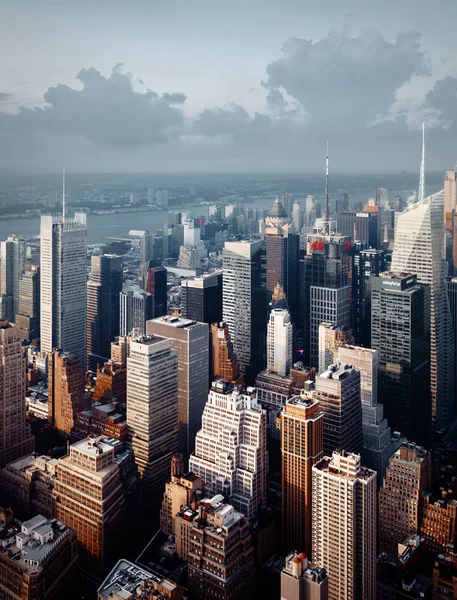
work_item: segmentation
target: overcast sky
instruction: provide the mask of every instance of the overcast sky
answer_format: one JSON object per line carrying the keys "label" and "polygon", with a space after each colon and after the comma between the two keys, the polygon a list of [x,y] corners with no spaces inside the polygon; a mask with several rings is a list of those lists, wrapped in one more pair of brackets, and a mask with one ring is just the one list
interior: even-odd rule
{"label": "overcast sky", "polygon": [[427,168],[445,171],[457,163],[457,37],[455,33],[455,0],[243,0],[0,0],[0,171],[58,171],[62,162],[72,171],[316,172],[322,168],[325,140],[329,139],[332,169],[339,172],[397,172],[403,169],[416,170],[420,159],[420,123],[425,119],[427,130]]}

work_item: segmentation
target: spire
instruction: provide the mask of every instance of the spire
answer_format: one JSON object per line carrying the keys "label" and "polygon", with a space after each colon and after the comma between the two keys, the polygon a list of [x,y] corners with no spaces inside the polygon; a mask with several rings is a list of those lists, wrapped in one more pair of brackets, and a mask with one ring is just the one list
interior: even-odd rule
{"label": "spire", "polygon": [[425,123],[423,123],[422,128],[422,158],[420,168],[420,176],[419,187],[418,200],[419,202],[423,201],[424,197],[425,170]]}
{"label": "spire", "polygon": [[326,204],[325,208],[324,219],[325,221],[329,221],[330,214],[329,205],[329,159],[328,144],[328,140],[326,143],[326,179],[325,186]]}
{"label": "spire", "polygon": [[62,169],[62,211],[63,219],[64,221],[66,216],[65,193],[65,166],[63,166]]}

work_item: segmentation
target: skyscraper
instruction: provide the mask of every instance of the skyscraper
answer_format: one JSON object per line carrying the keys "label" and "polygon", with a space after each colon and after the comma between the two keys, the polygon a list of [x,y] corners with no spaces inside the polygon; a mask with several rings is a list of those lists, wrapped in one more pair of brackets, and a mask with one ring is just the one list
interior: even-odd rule
{"label": "skyscraper", "polygon": [[446,228],[449,228],[449,225],[452,221],[452,212],[455,211],[457,204],[457,175],[455,169],[450,171],[446,171],[444,182],[444,214],[445,224]]}
{"label": "skyscraper", "polygon": [[179,451],[183,456],[186,467],[190,454],[194,449],[195,437],[201,426],[203,412],[208,394],[209,354],[209,333],[207,324],[176,317],[162,317],[146,322],[147,335],[155,335],[170,339],[172,350],[177,354],[178,368],[178,429]]}
{"label": "skyscraper", "polygon": [[46,352],[50,352],[55,348],[74,354],[85,366],[86,350],[86,287],[87,275],[86,270],[87,240],[86,213],[75,213],[74,217],[65,217],[41,216],[41,298],[40,307],[41,349]]}
{"label": "skyscraper", "polygon": [[142,288],[153,297],[153,313],[152,318],[157,318],[167,314],[167,270],[162,266],[155,265],[155,261],[151,261],[140,266],[143,271]]}
{"label": "skyscraper", "polygon": [[26,258],[26,243],[14,234],[0,243],[1,263],[1,294],[8,298],[7,311],[4,311],[3,318],[11,322],[15,322],[15,317],[18,312],[19,304],[19,282],[24,266]]}
{"label": "skyscraper", "polygon": [[178,371],[176,354],[172,351],[170,340],[157,337],[146,337],[131,341],[130,355],[127,361],[127,417],[129,446],[133,451],[143,485],[143,496],[146,514],[149,519],[157,517],[166,483],[169,477],[171,457],[178,451]]}
{"label": "skyscraper", "polygon": [[362,425],[363,443],[362,460],[364,465],[377,472],[379,485],[382,480],[390,458],[398,447],[399,442],[397,438],[392,438],[391,430],[383,413],[383,405],[378,402],[378,386],[379,352],[371,349],[343,344],[334,350],[334,360],[353,365],[360,373],[361,402],[362,406]]}
{"label": "skyscraper", "polygon": [[360,373],[351,365],[338,363],[329,366],[328,370],[316,377],[316,398],[324,415],[324,454],[329,455],[336,450],[350,452],[361,453],[363,447],[362,424],[362,416],[360,396]]}
{"label": "skyscraper", "polygon": [[181,313],[183,318],[194,320],[209,324],[220,322],[222,318],[222,272],[214,272],[192,279],[182,280],[181,285]]}
{"label": "skyscraper", "polygon": [[447,426],[455,415],[455,344],[445,286],[446,266],[445,262],[443,213],[444,209],[444,193],[440,192],[410,205],[398,215],[395,231],[395,246],[392,258],[392,271],[399,273],[416,273],[418,282],[430,285],[430,327],[431,337],[430,374],[432,401],[432,412],[436,429],[440,429]]}
{"label": "skyscraper", "polygon": [[281,376],[285,376],[289,374],[293,359],[293,328],[290,317],[289,311],[284,309],[273,309],[270,314],[267,333],[267,369]]}
{"label": "skyscraper", "polygon": [[257,402],[254,389],[249,387],[246,394],[226,382],[220,380],[213,383],[203,415],[201,430],[197,433],[195,444],[195,452],[191,455],[189,464],[190,470],[201,476],[205,482],[205,488],[208,494],[222,494],[249,520],[255,517],[259,508],[266,503],[266,485],[268,457],[266,447],[266,413]]}
{"label": "skyscraper", "polygon": [[426,443],[430,438],[431,426],[430,373],[429,363],[430,349],[430,308],[429,286],[419,285],[415,275],[384,273],[372,278],[372,348],[379,351],[379,380],[380,400],[384,405],[385,413],[391,427],[396,431],[404,433],[411,441]]}
{"label": "skyscraper", "polygon": [[239,360],[242,371],[248,383],[252,383],[256,375],[265,366],[265,358],[267,314],[266,280],[265,265],[265,245],[261,240],[255,241],[225,242],[223,254],[223,319],[229,327],[235,352]]}
{"label": "skyscraper", "polygon": [[322,322],[319,327],[319,349],[318,374],[327,371],[328,367],[334,363],[335,350],[340,346],[344,344],[353,344],[354,340],[351,329],[344,329],[336,326],[331,323]]}
{"label": "skyscraper", "polygon": [[210,330],[211,334],[211,342],[212,358],[211,362],[212,370],[210,383],[216,379],[219,378],[236,385],[242,382],[242,377],[240,371],[240,366],[233,349],[233,345],[228,327],[226,323],[212,323]]}
{"label": "skyscraper", "polygon": [[362,467],[359,455],[342,452],[334,452],[332,457],[325,457],[313,467],[312,480],[313,503],[312,508],[312,554],[314,562],[326,570],[329,581],[329,600],[376,600],[376,472]]}
{"label": "skyscraper", "polygon": [[123,286],[119,295],[120,311],[119,335],[124,336],[128,335],[135,329],[138,334],[145,334],[146,321],[152,318],[153,308],[153,299],[151,295],[143,290],[137,285],[130,281],[126,281]]}
{"label": "skyscraper", "polygon": [[89,369],[94,371],[110,357],[111,343],[118,334],[120,321],[119,314],[120,308],[119,295],[122,289],[123,281],[123,275],[122,256],[106,255],[99,256],[93,255],[91,259],[91,278],[87,283],[87,323],[86,327],[87,343],[87,365]]}
{"label": "skyscraper", "polygon": [[18,327],[18,335],[23,340],[38,340],[40,337],[40,268],[36,265],[26,265],[19,282],[19,297],[18,314],[16,314],[16,323]]}
{"label": "skyscraper", "polygon": [[55,350],[49,356],[48,387],[48,416],[51,423],[60,431],[69,436],[74,426],[76,415],[81,411],[89,409],[91,404],[90,398],[85,391],[84,373],[78,360],[74,355],[63,353],[59,350]]}
{"label": "skyscraper", "polygon": [[302,212],[301,205],[300,201],[295,201],[293,204],[292,214],[293,216],[293,223],[296,234],[300,234],[302,226]]}
{"label": "skyscraper", "polygon": [[422,494],[431,488],[431,455],[424,448],[408,443],[403,443],[390,460],[379,495],[379,545],[380,551],[396,556],[397,544],[403,540],[406,535],[419,532],[420,511],[423,501]]}
{"label": "skyscraper", "polygon": [[280,418],[282,467],[282,538],[283,550],[287,552],[294,548],[301,548],[308,557],[311,553],[311,514],[312,466],[323,458],[323,416],[316,398],[313,385],[310,381],[301,394],[287,401]]}
{"label": "skyscraper", "polygon": [[0,321],[0,379],[2,383],[0,391],[0,468],[22,456],[32,452],[35,445],[29,426],[26,422],[26,407],[25,403],[26,383],[26,372],[25,357],[22,352],[21,343],[17,334],[17,327],[5,321]]}
{"label": "skyscraper", "polygon": [[283,286],[294,322],[298,320],[298,268],[300,237],[289,217],[288,212],[277,197],[268,213],[265,223],[266,267],[266,287],[271,297],[278,283]]}
{"label": "skyscraper", "polygon": [[355,253],[353,259],[352,281],[353,301],[352,327],[356,344],[362,346],[369,348],[371,347],[371,276],[378,276],[384,269],[384,251],[371,248]]}

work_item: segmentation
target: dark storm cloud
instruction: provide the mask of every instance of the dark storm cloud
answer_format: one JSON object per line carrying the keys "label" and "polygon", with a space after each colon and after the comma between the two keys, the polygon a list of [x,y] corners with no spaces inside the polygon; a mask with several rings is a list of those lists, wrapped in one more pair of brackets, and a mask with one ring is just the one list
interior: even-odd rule
{"label": "dark storm cloud", "polygon": [[448,77],[437,81],[433,89],[429,91],[426,97],[426,106],[434,111],[441,125],[445,131],[449,131],[454,133],[457,128],[457,79],[453,77]]}
{"label": "dark storm cloud", "polygon": [[0,102],[3,102],[9,100],[11,97],[11,95],[7,93],[1,92],[0,93]]}
{"label": "dark storm cloud", "polygon": [[183,113],[172,104],[185,102],[182,94],[167,94],[161,95],[151,90],[140,92],[134,91],[131,74],[121,72],[122,64],[118,62],[109,77],[105,77],[94,68],[82,69],[77,76],[83,87],[79,91],[63,84],[48,89],[44,96],[47,106],[43,108],[27,109],[22,107],[17,115],[0,114],[0,129],[13,133],[15,129],[19,132],[33,132],[70,135],[76,134],[101,145],[122,146],[147,145],[166,142],[177,135],[177,129],[183,124]]}

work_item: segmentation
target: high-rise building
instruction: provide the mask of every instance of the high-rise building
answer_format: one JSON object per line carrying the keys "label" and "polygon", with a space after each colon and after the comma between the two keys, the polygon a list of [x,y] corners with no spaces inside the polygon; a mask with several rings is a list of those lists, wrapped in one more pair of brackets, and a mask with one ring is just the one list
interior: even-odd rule
{"label": "high-rise building", "polygon": [[417,442],[427,443],[431,433],[430,371],[429,365],[430,347],[429,287],[418,284],[416,276],[403,273],[398,274],[392,273],[384,273],[372,278],[372,348],[379,351],[379,379],[380,401],[384,404],[386,417],[393,429],[406,435],[409,440]]}
{"label": "high-rise building", "polygon": [[388,190],[385,188],[377,188],[376,191],[376,205],[379,206],[384,207],[389,203]]}
{"label": "high-rise building", "polygon": [[125,364],[109,360],[102,366],[98,366],[97,371],[97,375],[95,385],[92,396],[92,402],[98,402],[108,403],[116,400],[122,406],[126,406],[126,399],[127,373]]}
{"label": "high-rise building", "polygon": [[430,492],[424,492],[422,495],[422,508],[420,518],[420,533],[421,537],[425,538],[425,542],[431,552],[435,554],[444,554],[451,547],[455,547],[457,540],[457,500],[453,498],[453,490],[448,491],[442,490],[440,496],[435,496]]}
{"label": "high-rise building", "polygon": [[256,375],[265,365],[267,310],[265,259],[265,244],[259,240],[255,241],[225,242],[223,254],[223,320],[228,324],[235,352],[238,358],[243,373],[248,383],[252,383]]}
{"label": "high-rise building", "polygon": [[167,314],[167,269],[162,266],[156,266],[155,261],[151,261],[140,266],[140,268],[143,272],[142,281],[142,288],[153,297],[153,313],[152,318],[157,318]]}
{"label": "high-rise building", "polygon": [[319,327],[319,352],[318,373],[322,373],[326,371],[330,365],[334,363],[334,355],[337,348],[344,344],[354,344],[354,339],[352,335],[352,330],[338,327],[331,323],[322,322]]}
{"label": "high-rise building", "polygon": [[183,506],[175,517],[176,549],[178,557],[188,561],[188,581],[189,597],[200,600],[212,600],[216,598],[223,600],[250,600],[253,596],[253,580],[254,562],[252,541],[247,519],[231,505],[223,503],[222,495],[217,495],[212,498],[204,498],[197,506],[195,511],[189,507]]}
{"label": "high-rise building", "polygon": [[174,533],[173,527],[175,522],[174,518],[182,506],[188,506],[195,509],[198,501],[203,499],[204,489],[204,483],[203,479],[192,472],[184,473],[184,463],[182,455],[178,454],[172,457],[171,464],[171,479],[166,483],[160,514],[160,530],[167,535]]}
{"label": "high-rise building", "polygon": [[237,385],[242,383],[242,376],[240,372],[240,366],[233,349],[233,345],[227,323],[211,323],[210,333],[212,354],[211,367],[212,371],[210,375],[211,379],[210,383],[216,379],[220,378],[233,384]]}
{"label": "high-rise building", "polygon": [[2,383],[0,391],[0,468],[22,456],[33,451],[35,444],[29,426],[26,422],[26,406],[25,402],[26,386],[26,362],[17,333],[17,327],[5,321],[0,321],[0,379]]}
{"label": "high-rise building", "polygon": [[378,233],[379,229],[378,216],[378,212],[367,212],[369,211],[358,212],[354,210],[345,210],[340,213],[338,217],[338,228],[342,235],[352,238],[354,242],[362,243],[365,248],[375,248],[379,245]]}
{"label": "high-rise building", "polygon": [[120,308],[119,297],[123,284],[123,272],[122,257],[114,255],[103,255],[99,256],[93,255],[91,259],[91,278],[87,284],[87,319],[86,323],[87,351],[87,365],[89,369],[95,371],[97,367],[107,361],[110,357],[111,343],[119,333],[119,325],[120,321],[119,312]]}
{"label": "high-rise building", "polygon": [[220,322],[222,318],[222,271],[211,273],[193,279],[181,280],[181,313],[183,318],[185,318],[209,324]]}
{"label": "high-rise building", "polygon": [[265,221],[266,270],[266,287],[271,297],[278,283],[283,286],[294,322],[298,321],[298,268],[300,240],[299,231],[295,229],[289,218],[289,212],[282,204],[278,197],[270,209]]}
{"label": "high-rise building", "polygon": [[18,335],[23,340],[38,340],[40,337],[40,268],[36,265],[26,265],[19,281],[19,297],[18,312],[16,315],[16,322],[18,329]]}
{"label": "high-rise building", "polygon": [[456,209],[457,203],[457,175],[455,169],[450,171],[446,171],[444,182],[444,214],[445,224],[446,228],[449,228],[449,223],[452,222],[452,212]]}
{"label": "high-rise building", "polygon": [[41,216],[41,270],[40,326],[41,332],[41,351],[50,352],[56,348],[75,355],[85,367],[86,351],[86,328],[87,236],[86,213],[75,213],[74,217],[69,218]]}
{"label": "high-rise building", "polygon": [[440,192],[407,207],[402,213],[398,214],[395,229],[395,246],[392,258],[392,271],[399,273],[416,273],[418,282],[430,285],[430,329],[431,333],[430,354],[430,376],[432,400],[432,412],[436,429],[442,429],[450,423],[455,413],[455,344],[445,286],[446,265],[445,260],[443,211],[444,213],[444,193]]}
{"label": "high-rise building", "polygon": [[195,437],[201,426],[203,412],[208,394],[209,352],[209,333],[207,324],[177,317],[163,317],[146,322],[147,335],[155,335],[170,339],[172,350],[176,353],[178,362],[178,424],[179,452],[183,455],[186,467],[190,455],[195,446]]}
{"label": "high-rise building", "polygon": [[336,450],[350,452],[361,453],[363,447],[360,378],[360,373],[351,365],[338,363],[329,366],[328,370],[316,377],[316,398],[324,415],[324,454],[329,455]]}
{"label": "high-rise building", "polygon": [[293,328],[290,317],[289,311],[284,309],[273,309],[270,314],[267,333],[267,369],[281,376],[288,375],[292,366],[293,358]]}
{"label": "high-rise building", "polygon": [[266,502],[266,484],[268,457],[266,447],[266,414],[255,398],[255,390],[249,387],[246,394],[226,382],[219,381],[213,382],[203,414],[201,430],[197,433],[195,444],[195,452],[191,455],[189,464],[190,470],[201,476],[205,482],[206,491],[210,494],[221,494],[249,519],[255,518],[258,510]]}
{"label": "high-rise building", "polygon": [[79,361],[74,355],[63,353],[59,350],[55,350],[49,355],[48,376],[48,417],[50,422],[60,431],[69,436],[75,424],[75,418],[78,413],[89,408],[91,403],[90,398],[85,391],[85,385],[84,374]]}
{"label": "high-rise building", "polygon": [[378,386],[379,352],[371,349],[344,344],[334,350],[334,361],[339,361],[343,364],[352,364],[360,373],[360,379],[362,414],[362,426],[363,442],[362,461],[364,465],[377,472],[379,485],[381,483],[390,458],[397,448],[399,443],[398,439],[392,437],[391,430],[383,414],[383,405],[378,402]]}
{"label": "high-rise building", "polygon": [[2,598],[29,600],[48,600],[68,597],[69,590],[75,585],[77,580],[78,544],[74,530],[55,520],[49,520],[40,513],[27,521],[21,522],[14,519],[11,509],[0,509],[0,562],[1,584],[0,593]]}
{"label": "high-rise building", "polygon": [[384,251],[371,248],[355,253],[353,259],[352,281],[353,303],[352,326],[355,342],[358,345],[371,348],[371,276],[378,276],[384,269]]}
{"label": "high-rise building", "polygon": [[302,212],[301,205],[300,201],[294,201],[292,211],[294,230],[295,228],[295,232],[299,234],[301,232],[302,224]]}
{"label": "high-rise building", "polygon": [[168,339],[156,337],[144,337],[131,342],[130,355],[127,361],[127,417],[129,446],[133,451],[140,475],[142,479],[144,506],[148,519],[157,517],[166,483],[169,477],[171,458],[178,450],[178,391],[177,358]]}
{"label": "high-rise building", "polygon": [[312,512],[312,556],[315,563],[326,570],[329,581],[329,600],[376,600],[376,472],[361,466],[360,455],[334,452],[332,457],[325,457],[313,467],[312,491],[313,495]]}
{"label": "high-rise building", "polygon": [[129,335],[133,330],[140,335],[145,333],[146,321],[152,318],[153,310],[153,299],[151,295],[143,290],[137,285],[127,280],[123,285],[122,290],[119,294],[120,312],[119,335],[124,336]]}
{"label": "high-rise building", "polygon": [[328,600],[328,580],[326,571],[311,563],[305,553],[297,554],[293,552],[287,555],[283,569],[281,573],[281,600]]}
{"label": "high-rise building", "polygon": [[1,293],[10,299],[8,306],[8,310],[3,314],[3,318],[11,322],[15,322],[15,316],[19,311],[19,283],[26,259],[26,243],[14,234],[5,240],[1,242],[0,246],[1,262]]}
{"label": "high-rise building", "polygon": [[304,322],[304,347],[306,364],[316,367],[318,366],[319,327],[322,322],[332,323],[338,327],[350,327],[350,297],[351,257],[349,253],[351,248],[351,237],[335,234],[324,233],[308,234],[305,247],[306,253],[302,261],[303,275],[303,285],[301,289],[301,301],[302,315]]}
{"label": "high-rise building", "polygon": [[390,460],[379,495],[379,550],[396,556],[397,545],[406,535],[418,532],[420,515],[423,500],[421,495],[431,487],[431,455],[424,448],[408,443],[403,443]]}
{"label": "high-rise building", "polygon": [[282,467],[282,538],[283,550],[288,552],[293,548],[302,548],[308,556],[311,555],[311,518],[312,466],[321,460],[323,456],[323,414],[316,399],[313,385],[310,381],[301,394],[287,401],[280,418]]}
{"label": "high-rise building", "polygon": [[114,445],[106,438],[101,436],[83,440],[70,446],[69,454],[59,459],[53,493],[56,501],[56,519],[75,530],[80,545],[80,568],[89,580],[101,582],[102,577],[113,563],[122,549],[119,541],[122,537],[124,525],[125,502],[119,465],[116,461]]}

